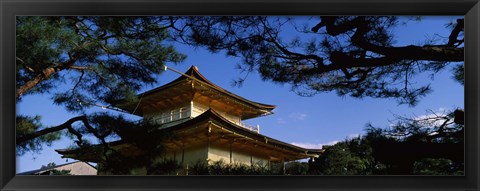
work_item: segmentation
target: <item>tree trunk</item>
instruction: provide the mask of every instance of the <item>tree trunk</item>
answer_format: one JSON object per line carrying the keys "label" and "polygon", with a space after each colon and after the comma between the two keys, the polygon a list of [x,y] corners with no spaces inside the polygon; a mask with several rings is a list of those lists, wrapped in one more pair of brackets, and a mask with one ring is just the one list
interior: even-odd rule
{"label": "tree trunk", "polygon": [[33,88],[34,87],[42,81],[46,79],[57,72],[58,70],[52,67],[53,68],[48,68],[43,70],[41,74],[39,74],[34,78],[29,81],[23,85],[17,88],[16,93],[16,99],[17,99],[26,92]]}
{"label": "tree trunk", "polygon": [[77,56],[71,56],[71,59],[64,63],[57,66],[50,67],[45,69],[39,74],[32,79],[27,82],[23,85],[17,88],[16,93],[16,99],[20,98],[23,94],[30,90],[43,81],[49,78],[49,77],[62,70],[70,67],[76,62],[77,58]]}

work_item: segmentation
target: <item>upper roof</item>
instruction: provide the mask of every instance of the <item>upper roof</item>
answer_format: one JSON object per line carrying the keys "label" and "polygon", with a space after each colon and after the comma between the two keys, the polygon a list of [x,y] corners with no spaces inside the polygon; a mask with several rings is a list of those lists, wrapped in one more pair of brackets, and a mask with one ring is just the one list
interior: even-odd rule
{"label": "upper roof", "polygon": [[[171,88],[178,87],[184,91],[189,91],[184,89],[194,90],[194,88],[205,90],[212,90],[221,95],[233,99],[237,102],[241,103],[244,107],[248,107],[249,111],[241,118],[246,119],[256,117],[263,114],[267,114],[271,112],[276,106],[252,101],[235,94],[224,89],[218,86],[205,78],[198,70],[196,66],[191,66],[186,72],[176,79],[164,85],[145,92],[137,95],[141,99],[142,105],[150,97],[155,97],[155,95],[167,92],[167,90],[171,90]],[[140,103],[132,103],[121,101],[115,105],[117,107],[134,114],[140,116],[144,114],[143,112],[137,110]],[[184,82],[194,83],[198,83],[202,86],[188,86]],[[177,91],[181,90],[175,89]]]}

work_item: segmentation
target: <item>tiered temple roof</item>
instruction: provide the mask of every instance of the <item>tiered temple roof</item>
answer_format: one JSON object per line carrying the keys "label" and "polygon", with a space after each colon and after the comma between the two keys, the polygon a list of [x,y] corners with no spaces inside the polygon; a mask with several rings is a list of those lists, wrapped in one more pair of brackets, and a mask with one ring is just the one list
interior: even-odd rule
{"label": "tiered temple roof", "polygon": [[[189,112],[185,114],[185,118],[177,117],[175,122],[166,128],[161,128],[156,131],[163,131],[167,129],[174,132],[177,138],[163,141],[165,148],[172,151],[197,145],[229,145],[230,150],[234,150],[255,155],[266,157],[271,161],[289,161],[318,156],[322,151],[318,149],[307,149],[277,140],[246,128],[241,125],[241,120],[248,119],[264,115],[271,114],[275,106],[251,101],[228,91],[214,84],[201,75],[196,67],[192,66],[189,70],[173,81],[164,85],[138,95],[138,102],[119,101],[116,106],[132,114],[145,117],[158,115],[159,111],[164,111],[169,108],[177,108],[187,103],[191,104]],[[65,158],[71,158],[91,162],[99,162],[103,146],[95,145],[87,148],[55,150]],[[122,140],[108,144],[119,152],[133,157],[142,155],[143,151],[129,143]],[[203,105],[208,109],[195,115],[194,104]]]}

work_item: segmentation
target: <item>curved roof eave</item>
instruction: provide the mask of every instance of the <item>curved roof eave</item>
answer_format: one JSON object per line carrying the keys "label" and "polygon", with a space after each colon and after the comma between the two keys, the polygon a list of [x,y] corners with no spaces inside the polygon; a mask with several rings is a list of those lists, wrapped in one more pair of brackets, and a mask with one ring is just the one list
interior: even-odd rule
{"label": "curved roof eave", "polygon": [[235,94],[224,89],[216,85],[207,79],[198,71],[197,67],[191,65],[190,69],[185,72],[185,75],[182,75],[176,79],[164,85],[147,91],[139,94],[138,93],[137,97],[144,97],[153,94],[176,84],[183,80],[194,78],[200,81],[217,90],[218,91],[242,101],[243,102],[256,108],[270,111],[277,107],[274,105],[266,104],[252,101]]}
{"label": "curved roof eave", "polygon": [[263,140],[267,139],[270,144],[272,143],[280,146],[287,147],[293,150],[310,153],[316,153],[316,149],[310,149],[304,148],[281,141],[261,134],[252,131],[236,124],[223,117],[213,109],[209,109],[200,115],[190,120],[184,122],[175,126],[170,127],[168,128],[172,128],[179,127],[177,128],[187,127],[192,124],[194,124],[201,121],[210,119],[217,122],[226,124],[224,128],[246,136],[255,138],[259,140]]}
{"label": "curved roof eave", "polygon": [[198,79],[212,86],[216,89],[224,93],[241,100],[255,106],[260,107],[258,108],[273,110],[276,106],[274,105],[266,104],[253,101],[249,100],[231,92],[220,87],[210,81],[206,78],[198,71],[197,67],[193,66],[186,72],[186,74],[190,74],[190,76],[193,76]]}
{"label": "curved roof eave", "polygon": [[[321,149],[309,149],[290,144],[255,132],[240,126],[234,123],[223,117],[218,113],[211,108],[200,115],[194,118],[179,124],[164,129],[176,131],[193,127],[198,123],[210,120],[217,123],[223,123],[222,127],[229,130],[254,139],[259,140],[267,140],[267,144],[271,144],[280,146],[285,147],[294,151],[303,152],[307,155],[317,155],[322,153],[324,151]],[[57,149],[56,152],[62,155],[74,154],[74,155],[83,149]],[[122,140],[115,141],[109,144],[113,146],[117,145],[128,144]],[[93,149],[98,148],[99,145],[95,145],[90,147]]]}

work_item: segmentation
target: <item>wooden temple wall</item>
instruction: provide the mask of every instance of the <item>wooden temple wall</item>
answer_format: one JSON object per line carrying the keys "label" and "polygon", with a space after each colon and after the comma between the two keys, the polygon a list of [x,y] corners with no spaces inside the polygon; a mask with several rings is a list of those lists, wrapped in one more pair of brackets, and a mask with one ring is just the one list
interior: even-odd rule
{"label": "wooden temple wall", "polygon": [[[200,103],[196,102],[193,102],[192,105],[192,116],[193,118],[201,114],[211,108],[210,107],[210,106]],[[223,117],[236,124],[239,125],[241,124],[241,120],[239,116],[232,115],[227,113],[223,110],[220,108],[212,108]]]}
{"label": "wooden temple wall", "polygon": [[[169,108],[153,113],[145,114],[144,117],[145,118],[151,119],[158,124],[165,124],[165,127],[169,127],[183,122],[189,119],[197,117],[210,108],[209,106],[204,104],[192,101],[190,104],[185,103],[180,106],[176,108]],[[241,126],[241,121],[240,117],[228,113],[224,111],[220,108],[212,108],[222,116],[234,123]]]}
{"label": "wooden temple wall", "polygon": [[223,145],[218,145],[213,144],[209,145],[203,145],[195,147],[188,148],[167,152],[163,157],[159,157],[157,161],[166,160],[174,160],[180,163],[183,161],[183,165],[185,168],[188,164],[190,166],[200,161],[205,161],[211,164],[214,162],[222,160],[226,164],[241,164],[250,166],[251,165],[268,165],[269,161],[268,157],[260,156],[255,155],[247,152],[234,149],[230,149],[230,147]]}

